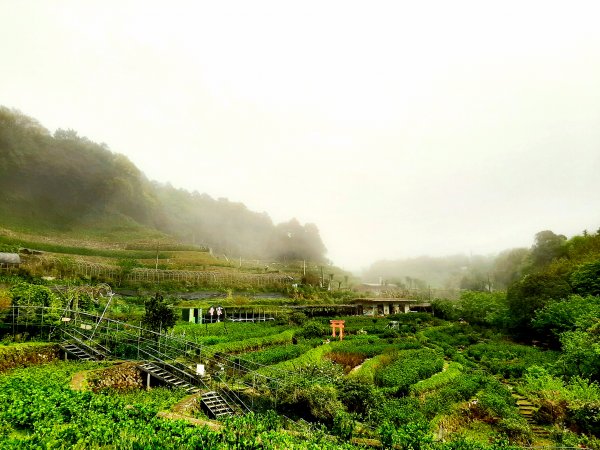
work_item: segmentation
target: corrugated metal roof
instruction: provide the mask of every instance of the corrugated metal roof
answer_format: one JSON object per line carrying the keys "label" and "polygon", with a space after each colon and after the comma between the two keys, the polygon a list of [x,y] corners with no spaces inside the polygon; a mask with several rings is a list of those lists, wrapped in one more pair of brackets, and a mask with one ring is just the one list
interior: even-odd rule
{"label": "corrugated metal roof", "polygon": [[20,256],[16,253],[4,253],[0,252],[0,263],[11,264],[20,264],[21,262]]}

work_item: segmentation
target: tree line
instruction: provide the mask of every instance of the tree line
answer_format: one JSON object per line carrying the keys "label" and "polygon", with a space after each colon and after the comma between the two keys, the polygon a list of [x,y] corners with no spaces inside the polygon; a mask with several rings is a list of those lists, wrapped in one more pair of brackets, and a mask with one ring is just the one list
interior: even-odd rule
{"label": "tree line", "polygon": [[222,199],[214,199],[205,193],[191,192],[149,180],[126,156],[111,151],[106,144],[93,142],[75,131],[58,129],[52,134],[36,120],[16,110],[0,106],[0,222],[6,226],[16,225],[30,229],[49,229],[66,232],[92,229],[145,231],[147,235],[171,235],[185,242],[209,247],[217,252],[235,256],[262,259],[324,261],[326,250],[315,224],[302,225],[295,219],[275,225],[267,214],[250,211],[244,204]]}

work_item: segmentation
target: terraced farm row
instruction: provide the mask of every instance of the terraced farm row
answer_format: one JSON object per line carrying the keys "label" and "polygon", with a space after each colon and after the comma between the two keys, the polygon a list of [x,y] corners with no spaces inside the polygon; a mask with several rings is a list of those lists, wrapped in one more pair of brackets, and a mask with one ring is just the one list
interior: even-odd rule
{"label": "terraced farm row", "polygon": [[[104,304],[86,303],[96,313],[64,309],[57,294],[41,285],[19,284],[10,291],[16,304],[23,295],[49,307],[23,306],[1,310],[5,346],[0,347],[0,392],[0,447],[24,448],[42,446],[129,448],[150,448],[158,443],[143,432],[151,424],[164,448],[199,447],[206,448],[253,448],[353,448],[369,446],[434,449],[489,449],[570,444],[597,449],[595,408],[600,400],[600,387],[582,378],[560,378],[560,353],[513,342],[498,330],[440,319],[426,313],[398,314],[386,317],[349,316],[336,318],[345,322],[344,340],[332,339],[328,317],[309,318],[297,311],[278,315],[274,320],[259,322],[223,322],[199,324],[180,321],[167,333],[152,333],[139,327],[139,321],[118,322],[108,316],[122,313],[119,301],[106,317],[98,318]],[[66,350],[69,358],[78,357],[77,348],[69,352],[67,345],[43,344],[60,336],[78,337],[80,354],[93,356],[93,345],[100,345],[107,360],[93,363],[59,362]],[[82,411],[92,408],[98,416],[91,423]],[[51,420],[33,411],[46,411],[52,407]],[[103,434],[84,431],[99,426],[104,428]],[[80,308],[86,307],[85,295],[77,297]],[[11,342],[25,339],[39,340],[38,344]],[[36,367],[17,369],[30,363]]]}

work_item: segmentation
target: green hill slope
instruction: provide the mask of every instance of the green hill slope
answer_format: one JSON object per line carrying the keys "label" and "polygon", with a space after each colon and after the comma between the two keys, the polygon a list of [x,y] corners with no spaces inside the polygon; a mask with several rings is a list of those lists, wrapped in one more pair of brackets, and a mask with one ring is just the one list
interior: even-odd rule
{"label": "green hill slope", "polygon": [[248,210],[245,205],[222,199],[216,200],[205,194],[192,193],[148,180],[142,172],[123,155],[111,152],[105,144],[97,144],[71,130],[57,130],[53,135],[35,120],[15,110],[0,107],[0,222],[0,226],[37,233],[95,236],[101,239],[110,236],[119,236],[123,239],[140,239],[168,235],[184,242],[208,246],[218,252],[254,258],[323,260],[326,251],[316,226],[310,224],[302,225],[294,219],[276,226],[267,215]]}

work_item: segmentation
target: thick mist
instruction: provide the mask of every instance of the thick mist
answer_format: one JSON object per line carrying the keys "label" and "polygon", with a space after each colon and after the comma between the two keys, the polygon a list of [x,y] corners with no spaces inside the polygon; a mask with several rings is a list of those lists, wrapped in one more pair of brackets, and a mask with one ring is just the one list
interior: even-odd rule
{"label": "thick mist", "polygon": [[[383,2],[372,5],[340,1],[291,4],[284,2],[181,2],[178,7],[128,0],[111,9],[102,2],[63,0],[49,4],[34,2],[5,2],[0,5],[0,31],[4,70],[0,71],[0,96],[3,105],[20,109],[52,130],[72,128],[95,142],[107,142],[111,149],[125,156],[151,180],[243,204],[251,211],[266,211],[275,223],[285,223],[295,216],[300,223],[316,223],[333,263],[358,270],[377,260],[460,254],[488,255],[508,248],[529,247],[536,232],[547,229],[568,236],[600,226],[600,108],[600,29],[597,25],[600,8],[596,2],[555,3],[491,2]],[[260,218],[254,218],[252,227],[269,226]]]}

